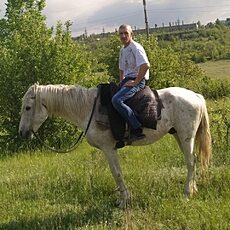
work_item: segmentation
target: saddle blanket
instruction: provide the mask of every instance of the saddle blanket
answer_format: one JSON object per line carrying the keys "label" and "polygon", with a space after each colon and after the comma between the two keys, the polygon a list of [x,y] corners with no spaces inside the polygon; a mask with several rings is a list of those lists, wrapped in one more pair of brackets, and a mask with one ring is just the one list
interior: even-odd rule
{"label": "saddle blanket", "polygon": [[[115,109],[112,104],[111,100],[113,95],[120,89],[114,82],[107,84],[100,84],[98,87],[100,91],[99,94],[99,99],[97,103],[96,112],[96,121],[99,123],[111,128],[113,135],[116,140],[122,140],[124,137],[126,122],[121,116]],[[148,128],[157,129],[157,121],[161,119],[161,110],[163,107],[162,103],[156,90],[151,90],[149,86],[145,86],[145,88],[137,93],[131,98],[124,103],[131,107],[140,122],[143,126]]]}

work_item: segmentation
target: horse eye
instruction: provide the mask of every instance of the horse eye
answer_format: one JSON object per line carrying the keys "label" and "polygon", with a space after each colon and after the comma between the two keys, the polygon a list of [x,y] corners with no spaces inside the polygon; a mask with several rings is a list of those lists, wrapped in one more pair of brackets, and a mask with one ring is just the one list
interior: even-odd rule
{"label": "horse eye", "polygon": [[28,111],[32,108],[30,106],[26,106],[26,111]]}

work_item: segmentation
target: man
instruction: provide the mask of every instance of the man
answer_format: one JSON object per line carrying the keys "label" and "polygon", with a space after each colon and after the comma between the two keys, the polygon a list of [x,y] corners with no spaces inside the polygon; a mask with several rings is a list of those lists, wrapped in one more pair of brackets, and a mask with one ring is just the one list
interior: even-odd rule
{"label": "man", "polygon": [[120,39],[124,46],[121,48],[119,58],[120,85],[120,90],[114,95],[112,99],[112,103],[114,107],[121,115],[126,121],[129,125],[131,129],[130,136],[130,140],[133,141],[141,139],[145,137],[143,133],[142,127],[131,108],[125,104],[125,101],[132,97],[139,91],[143,89],[145,85],[145,80],[149,80],[149,69],[150,65],[147,56],[143,47],[138,43],[133,40],[132,35],[132,30],[130,25],[121,25],[119,28],[119,33]]}

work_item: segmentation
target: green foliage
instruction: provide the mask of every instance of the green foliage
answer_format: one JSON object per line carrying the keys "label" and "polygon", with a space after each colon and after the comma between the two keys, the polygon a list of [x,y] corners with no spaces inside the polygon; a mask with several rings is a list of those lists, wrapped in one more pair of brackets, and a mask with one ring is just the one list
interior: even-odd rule
{"label": "green foliage", "polygon": [[212,60],[229,59],[230,57],[230,26],[218,25],[208,26],[205,28],[201,28],[194,32],[183,32],[178,35],[173,34],[169,34],[165,37],[159,36],[159,43],[160,47],[170,46],[174,51],[178,53],[183,57],[189,58],[196,63],[204,62],[208,60]]}
{"label": "green foliage", "polygon": [[[1,132],[0,151],[15,151],[22,143],[17,134],[19,119],[20,115],[21,99],[29,86],[37,82],[41,84],[75,84],[82,81],[91,72],[90,68],[91,64],[89,56],[84,50],[85,48],[74,43],[70,34],[70,23],[66,22],[65,26],[58,22],[55,34],[53,28],[48,29],[45,23],[45,19],[41,13],[44,7],[44,0],[36,1],[32,0],[28,1],[13,1],[8,1],[6,13],[7,19],[1,21],[2,30],[4,30],[4,35],[0,37],[0,99],[1,121]],[[58,126],[54,126],[51,130],[54,132],[58,130]]]}
{"label": "green foliage", "polygon": [[216,163],[218,164],[218,162],[221,164],[226,164],[226,162],[229,162],[229,155],[225,153],[229,152],[230,148],[230,98],[228,97],[227,97],[220,100],[210,101],[208,101],[208,105],[210,118],[211,133],[213,145],[213,151],[216,155],[215,158],[218,159]]}
{"label": "green foliage", "polygon": [[102,38],[98,40],[92,40],[90,39],[85,42],[88,49],[92,52],[95,59],[94,63],[97,63],[97,65],[94,65],[94,70],[95,72],[99,72],[104,74],[109,75],[111,81],[119,82],[119,68],[118,70],[119,62],[119,51],[122,45],[121,44],[119,37],[115,35],[108,38]]}
{"label": "green foliage", "polygon": [[[154,88],[162,88],[172,86],[178,86],[194,88],[192,82],[194,80],[199,81],[203,75],[200,68],[192,63],[191,61],[181,59],[181,57],[174,52],[170,47],[160,48],[156,39],[153,35],[148,41],[145,36],[138,36],[134,39],[141,43],[144,47],[148,56],[151,65],[150,72],[150,76],[149,85]],[[103,41],[103,50],[99,43],[94,52],[95,56],[99,57],[99,62],[105,63],[107,67],[108,74],[111,76],[111,80],[118,82],[119,81],[118,62],[119,52],[121,45],[118,36],[114,36]]]}
{"label": "green foliage", "polygon": [[207,77],[204,77],[202,83],[201,81],[197,88],[199,92],[207,97],[207,98],[218,99],[225,97],[230,97],[230,81],[227,79],[219,80],[221,79],[211,79]]}
{"label": "green foliage", "polygon": [[[96,40],[74,43],[70,35],[70,21],[63,26],[59,21],[55,30],[46,27],[44,18],[41,13],[44,7],[44,1],[8,0],[7,19],[0,20],[0,148],[1,154],[5,152],[21,152],[16,156],[0,156],[0,195],[1,199],[0,220],[0,229],[7,229],[149,229],[229,229],[229,188],[230,184],[229,159],[229,88],[229,81],[211,80],[202,73],[199,67],[189,60],[192,56],[196,62],[225,57],[229,55],[228,29],[211,25],[208,30],[202,30],[190,36],[203,41],[185,41],[190,35],[183,36],[184,41],[177,38],[168,36],[173,43],[163,42],[153,36],[148,40],[143,36],[137,36],[135,39],[144,45],[151,64],[151,76],[149,85],[154,88],[161,88],[171,86],[180,86],[192,89],[216,101],[208,101],[211,131],[213,142],[213,157],[209,177],[206,181],[197,176],[199,193],[188,202],[184,200],[182,192],[186,174],[183,156],[171,135],[154,144],[144,147],[126,148],[121,150],[120,157],[124,175],[128,186],[132,192],[133,208],[124,212],[115,207],[114,183],[107,163],[99,152],[84,143],[73,153],[65,155],[38,152],[24,153],[25,150],[36,150],[41,145],[35,140],[28,142],[22,142],[17,133],[20,114],[21,98],[29,86],[38,81],[42,84],[56,83],[79,84],[89,87],[111,80],[118,81],[118,56],[121,45],[117,36]],[[59,119],[46,121],[40,131],[40,137],[55,148],[67,148],[75,141],[78,131],[69,124]]]}
{"label": "green foliage", "polygon": [[[56,28],[47,28],[42,11],[45,6],[45,0],[30,0],[26,1],[20,0],[9,0],[7,3],[6,18],[0,20],[0,112],[0,128],[0,151],[5,152],[12,152],[24,149],[40,147],[37,142],[33,142],[29,145],[22,141],[18,136],[17,132],[20,115],[21,99],[29,86],[37,82],[41,84],[79,84],[88,87],[111,81],[119,82],[118,60],[121,44],[119,38],[114,34],[109,37],[97,38],[90,38],[82,42],[74,42],[71,37],[71,24],[68,20],[64,25],[58,22]],[[174,86],[181,86],[201,93],[206,97],[217,99],[229,95],[229,81],[209,80],[204,74],[199,67],[192,62],[204,62],[210,59],[217,59],[230,57],[229,28],[217,22],[216,25],[194,31],[190,33],[180,33],[179,38],[176,34],[172,35],[167,34],[164,41],[151,35],[149,40],[140,35],[135,37],[145,48],[151,64],[149,86],[156,89]],[[57,119],[47,125],[49,133],[41,128],[41,137],[48,136],[46,141],[54,145],[60,145],[50,138],[54,135],[73,143],[75,129],[71,125]],[[70,136],[66,137],[66,132],[70,133]]]}
{"label": "green foliage", "polygon": [[187,59],[182,58],[182,57],[173,51],[171,47],[160,48],[157,39],[152,35],[148,40],[143,37],[139,38],[140,43],[144,46],[150,62],[151,67],[150,68],[150,79],[148,84],[153,88],[157,88],[156,89],[169,87],[176,86],[184,87],[196,91],[199,84],[203,77],[203,74],[200,68]]}
{"label": "green foliage", "polygon": [[[148,85],[153,88],[157,89],[174,86],[178,86],[187,88],[202,94],[205,98],[216,99],[216,100],[225,97],[229,98],[230,92],[230,82],[228,79],[224,80],[218,79],[211,79],[205,75],[201,68],[190,60],[189,57],[185,57],[183,53],[179,52],[174,52],[172,48],[166,45],[164,48],[160,47],[159,42],[156,37],[152,36],[148,39],[144,36],[136,36],[135,40],[141,43],[144,47],[147,53],[151,65],[150,72],[150,78]],[[118,81],[118,61],[119,51],[121,46],[117,35],[116,37],[112,37],[102,40],[96,41],[96,46],[94,43],[94,56],[100,57],[99,62],[106,63],[109,75],[112,76],[112,80]],[[86,43],[90,48],[92,44],[91,40],[90,44]],[[224,112],[224,107],[219,110]],[[220,132],[220,134],[225,135],[224,133]],[[227,140],[223,137],[222,137],[225,141]]]}
{"label": "green foliage", "polygon": [[[212,80],[208,77],[207,77],[199,66],[194,64],[192,60],[189,60],[191,56],[198,60],[207,60],[201,51],[198,55],[196,50],[203,49],[203,45],[206,45],[206,50],[211,50],[213,53],[212,42],[208,43],[200,41],[199,43],[195,43],[194,46],[186,47],[182,40],[176,39],[174,44],[170,46],[166,42],[162,48],[162,41],[160,41],[154,36],[152,34],[148,40],[145,36],[137,35],[134,39],[143,45],[147,53],[151,65],[150,72],[150,79],[148,83],[151,87],[156,89],[174,86],[184,87],[203,94],[207,98],[218,98],[229,95],[229,81],[216,80]],[[118,82],[118,58],[121,45],[117,35],[108,38],[92,42],[92,40],[86,41],[86,46],[88,46],[89,50],[93,50],[94,55],[97,59],[99,64],[103,63],[107,73],[112,77],[109,79]],[[180,44],[186,52],[182,52],[180,47],[176,46]],[[210,36],[210,32],[209,30],[205,36]],[[186,53],[188,48],[190,53]],[[219,33],[221,32],[215,28]],[[212,32],[217,36],[216,33]],[[223,46],[220,50],[222,51]],[[195,56],[200,55],[202,56]]]}

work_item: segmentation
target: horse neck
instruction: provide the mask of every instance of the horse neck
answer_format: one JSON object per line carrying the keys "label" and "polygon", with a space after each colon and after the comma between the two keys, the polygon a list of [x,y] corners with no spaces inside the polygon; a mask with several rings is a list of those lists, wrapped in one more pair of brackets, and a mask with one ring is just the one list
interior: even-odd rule
{"label": "horse neck", "polygon": [[76,86],[55,85],[53,86],[49,85],[44,87],[41,91],[41,96],[46,102],[48,112],[49,116],[58,116],[63,118],[84,129],[87,125],[88,120],[93,106],[94,99],[96,96],[96,88],[87,89],[82,87]]}

